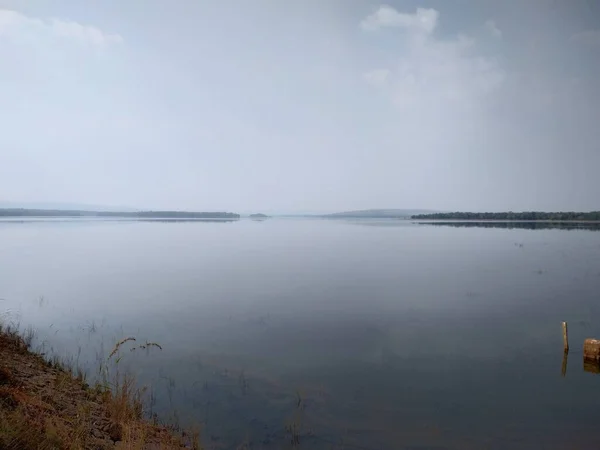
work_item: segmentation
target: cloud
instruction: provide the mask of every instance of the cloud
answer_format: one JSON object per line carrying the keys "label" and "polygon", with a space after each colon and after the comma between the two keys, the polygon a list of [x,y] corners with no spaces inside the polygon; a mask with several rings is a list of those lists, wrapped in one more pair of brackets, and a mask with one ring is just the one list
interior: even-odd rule
{"label": "cloud", "polygon": [[484,98],[501,86],[506,75],[496,60],[478,53],[478,46],[474,40],[462,35],[451,38],[436,38],[433,33],[437,25],[439,15],[437,11],[419,9],[414,13],[401,13],[388,6],[383,6],[360,23],[363,30],[373,31],[382,26],[398,26],[406,29],[408,33],[397,40],[397,53],[389,56],[396,59],[395,65],[367,71],[364,77],[369,84],[387,87],[395,104],[410,111],[429,112],[439,116],[447,112],[455,112],[479,107]]}
{"label": "cloud", "polygon": [[497,38],[501,38],[502,36],[502,32],[497,26],[494,20],[488,20],[484,23],[486,28],[491,34],[491,35]]}
{"label": "cloud", "polygon": [[95,27],[78,23],[73,21],[69,21],[53,18],[44,20],[39,18],[33,18],[12,10],[0,9],[0,38],[5,37],[14,39],[30,41],[38,37],[45,39],[48,38],[67,39],[81,43],[99,47],[103,47],[114,44],[119,44],[123,42],[123,38],[118,34],[106,33]]}
{"label": "cloud", "polygon": [[594,46],[600,46],[600,30],[587,30],[575,34],[571,36],[571,41],[581,44],[585,45]]}
{"label": "cloud", "polygon": [[370,31],[374,31],[386,27],[398,27],[420,32],[427,34],[431,34],[436,27],[439,15],[438,10],[418,8],[415,14],[400,13],[392,7],[386,5],[382,5],[373,13],[365,18],[360,25],[363,30]]}

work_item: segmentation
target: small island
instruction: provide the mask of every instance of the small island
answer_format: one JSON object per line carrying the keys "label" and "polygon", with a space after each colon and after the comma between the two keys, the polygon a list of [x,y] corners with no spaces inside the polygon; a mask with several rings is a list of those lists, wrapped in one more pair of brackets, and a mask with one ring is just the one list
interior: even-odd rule
{"label": "small island", "polygon": [[255,213],[257,214],[252,214],[249,216],[251,219],[258,220],[263,220],[268,218],[270,217],[266,215],[261,213]]}

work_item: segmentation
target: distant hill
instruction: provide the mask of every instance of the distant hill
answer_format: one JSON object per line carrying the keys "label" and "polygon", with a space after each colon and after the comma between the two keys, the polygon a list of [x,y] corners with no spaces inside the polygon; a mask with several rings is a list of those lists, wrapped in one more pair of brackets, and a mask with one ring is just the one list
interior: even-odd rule
{"label": "distant hill", "polygon": [[431,210],[403,209],[370,209],[368,210],[363,210],[342,212],[324,215],[321,217],[330,218],[406,218],[410,218],[415,215],[424,214],[431,214],[436,212]]}

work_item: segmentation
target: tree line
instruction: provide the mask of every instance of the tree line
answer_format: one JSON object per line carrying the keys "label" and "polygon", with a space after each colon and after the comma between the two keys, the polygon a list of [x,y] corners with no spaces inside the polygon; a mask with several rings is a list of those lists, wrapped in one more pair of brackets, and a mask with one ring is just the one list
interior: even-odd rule
{"label": "tree line", "polygon": [[540,212],[532,211],[530,212],[484,212],[480,213],[470,212],[462,212],[440,213],[412,215],[411,218],[417,220],[492,220],[515,221],[600,221],[600,211],[584,212]]}

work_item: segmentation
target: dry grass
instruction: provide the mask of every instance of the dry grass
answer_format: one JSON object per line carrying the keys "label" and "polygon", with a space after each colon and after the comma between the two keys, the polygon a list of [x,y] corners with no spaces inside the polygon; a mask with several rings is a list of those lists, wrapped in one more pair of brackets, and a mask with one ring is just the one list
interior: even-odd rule
{"label": "dry grass", "polygon": [[11,411],[5,411],[4,406],[0,415],[0,449],[5,450],[26,450],[30,449],[43,450],[57,450],[68,449],[64,442],[52,428],[45,428],[39,424],[32,423],[31,417],[29,417],[24,408],[19,407]]}
{"label": "dry grass", "polygon": [[[100,371],[105,380],[94,389],[89,389],[85,381],[85,373],[66,366],[58,358],[47,360],[29,350],[36,334],[29,328],[22,337],[15,328],[0,325],[0,450],[79,450],[113,448],[117,441],[121,449],[141,450],[150,449],[176,449],[187,448],[200,449],[199,434],[182,435],[144,419],[143,398],[146,390],[138,388],[135,378],[129,373],[120,373],[121,350],[126,343],[135,342],[135,338],[130,337],[117,342]],[[161,350],[160,344],[147,342],[129,350],[157,348]],[[112,363],[113,371],[108,368]]]}
{"label": "dry grass", "polygon": [[108,358],[109,360],[118,353],[121,347],[122,346],[126,343],[131,341],[135,341],[137,340],[133,337],[129,337],[117,342],[115,345]]}

